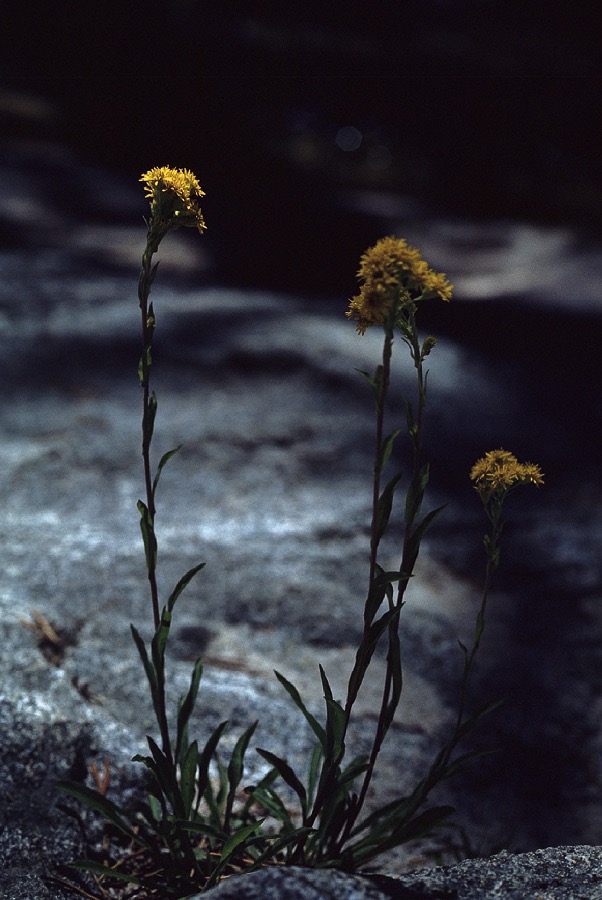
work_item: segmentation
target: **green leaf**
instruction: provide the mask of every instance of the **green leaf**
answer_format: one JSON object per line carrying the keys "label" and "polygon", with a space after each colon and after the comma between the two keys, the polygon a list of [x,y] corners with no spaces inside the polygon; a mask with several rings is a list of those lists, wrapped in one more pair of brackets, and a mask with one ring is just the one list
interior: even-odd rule
{"label": "green leaf", "polygon": [[200,563],[188,570],[177,583],[169,597],[167,603],[167,607],[170,612],[172,612],[176,602],[180,595],[192,579],[205,565],[205,563]]}
{"label": "green leaf", "polygon": [[142,661],[151,690],[152,699],[156,710],[157,684],[157,676],[154,667],[149,658],[147,652],[146,647],[142,638],[133,624],[130,627],[132,635]]}
{"label": "green leaf", "polygon": [[496,754],[502,750],[494,749],[492,750],[485,750],[468,752],[457,758],[445,768],[441,775],[440,780],[445,780],[451,777],[470,763],[484,757]]}
{"label": "green leaf", "polygon": [[135,833],[125,820],[121,809],[111,800],[86,786],[72,781],[64,780],[56,784],[57,789],[77,799],[87,807],[101,814],[132,840],[142,846],[147,847],[147,843],[140,835]]}
{"label": "green leaf", "polygon": [[435,519],[445,507],[446,504],[433,510],[427,514],[412,533],[407,543],[406,551],[404,555],[404,565],[411,571],[415,564],[419,553],[421,541]]}
{"label": "green leaf", "polygon": [[198,658],[194,665],[192,674],[190,687],[178,710],[176,743],[175,756],[176,760],[180,761],[181,752],[187,752],[187,747],[185,747],[186,733],[189,720],[194,708],[203,671],[202,660]]}
{"label": "green leaf", "polygon": [[276,858],[279,853],[287,847],[294,843],[296,844],[301,838],[305,837],[311,833],[312,829],[308,827],[299,827],[282,837],[270,843],[268,847],[254,862],[249,868],[245,868],[245,872],[253,871],[271,859]]}
{"label": "green leaf", "polygon": [[319,667],[327,710],[326,737],[326,745],[325,756],[327,765],[337,765],[344,754],[345,718],[344,708],[334,699],[330,685],[323,667]]}
{"label": "green leaf", "polygon": [[405,515],[405,524],[407,529],[411,530],[415,519],[420,511],[425,491],[429,478],[429,465],[427,462],[422,468],[417,478],[413,478],[409,486],[406,498]]}
{"label": "green leaf", "polygon": [[338,785],[343,786],[356,780],[359,776],[367,771],[370,767],[367,757],[361,757],[352,761],[342,772],[338,780]]}
{"label": "green leaf", "polygon": [[456,743],[478,724],[481,718],[493,711],[504,704],[505,700],[497,700],[477,706],[473,714],[465,719],[457,730],[456,735]]}
{"label": "green leaf", "polygon": [[[148,401],[147,411],[148,411],[145,423],[145,442],[149,447],[152,440],[154,430],[154,426],[158,404],[157,398],[155,392],[152,392]],[[149,349],[149,360],[150,358],[150,347]]]}
{"label": "green leaf", "polygon": [[372,389],[378,406],[380,402],[380,398],[382,386],[382,366],[377,366],[374,376],[363,370],[357,368],[354,370],[364,377]]}
{"label": "green leaf", "polygon": [[427,810],[408,822],[402,822],[392,828],[379,839],[381,829],[369,833],[366,837],[349,848],[355,865],[362,865],[371,859],[404,843],[429,835],[439,826],[454,812],[454,808],[450,806],[437,806]]}
{"label": "green leaf", "polygon": [[91,861],[79,861],[68,864],[69,868],[90,872],[95,874],[102,875],[124,881],[133,884],[141,886],[142,882],[133,875],[119,869],[107,866]]}
{"label": "green leaf", "polygon": [[391,584],[402,581],[407,581],[413,576],[405,571],[385,571],[377,563],[376,568],[376,573],[370,588],[364,612],[364,620],[366,627],[371,623],[386,596],[392,601],[393,594]]}
{"label": "green leaf", "polygon": [[379,640],[392,618],[396,613],[396,608],[386,610],[380,618],[371,624],[365,634],[357,651],[353,669],[349,681],[347,702],[348,706],[354,703],[363,682],[366,673]]}
{"label": "green leaf", "polygon": [[156,569],[157,557],[157,543],[152,519],[146,505],[140,499],[137,503],[137,507],[141,516],[140,521],[140,525],[144,546],[147,570]]}
{"label": "green leaf", "polygon": [[303,702],[299,693],[295,686],[276,670],[275,671],[276,677],[291,697],[296,706],[297,706],[316,735],[325,752],[326,749],[326,733],[324,729],[315,718],[308,710]]}
{"label": "green leaf", "polygon": [[307,793],[310,806],[315,798],[315,792],[319,777],[320,767],[323,757],[323,750],[321,744],[319,743],[315,745],[315,746],[310,759],[307,783]]}
{"label": "green leaf", "polygon": [[193,741],[186,753],[180,767],[180,791],[186,819],[189,817],[191,812],[195,794],[196,773],[198,756],[198,745],[196,741]]}
{"label": "green leaf", "polygon": [[259,804],[270,815],[278,821],[289,831],[294,830],[294,825],[286,807],[281,799],[274,789],[270,788],[262,788],[258,786],[250,791],[251,798]]}
{"label": "green leaf", "polygon": [[147,795],[147,800],[149,808],[152,818],[155,822],[159,822],[162,817],[162,809],[159,800],[152,793]]}
{"label": "green leaf", "polygon": [[222,842],[227,838],[226,834],[220,829],[216,828],[208,823],[200,821],[176,820],[176,824],[184,830],[188,832],[204,835],[217,841]]}
{"label": "green leaf", "polygon": [[169,799],[175,814],[183,817],[183,812],[181,806],[182,802],[175,769],[153,738],[147,735],[147,742],[151,751],[155,767],[154,769],[157,781],[164,795]]}
{"label": "green leaf", "polygon": [[264,818],[244,826],[239,829],[231,835],[225,843],[222,850],[220,858],[220,864],[226,863],[230,859],[234,852],[240,845],[245,843],[249,837],[259,830],[263,824]]}
{"label": "green leaf", "polygon": [[232,834],[225,843],[221,852],[219,861],[205,885],[203,890],[207,890],[216,883],[221,873],[235,852],[241,845],[245,844],[250,837],[262,827],[264,819],[262,819],[244,826]]}
{"label": "green leaf", "polygon": [[171,625],[172,614],[165,606],[162,611],[160,623],[156,630],[151,642],[151,655],[159,683],[160,685],[164,677],[164,655]]}
{"label": "green leaf", "polygon": [[390,456],[393,446],[395,440],[400,433],[402,429],[396,429],[386,438],[381,448],[377,464],[377,471],[381,472],[384,468]]}
{"label": "green leaf", "polygon": [[209,767],[215,753],[220,740],[228,725],[228,721],[223,721],[216,728],[206,743],[198,759],[198,787],[197,785],[199,799],[204,796],[207,789],[210,783],[209,778]]}
{"label": "green leaf", "polygon": [[149,343],[143,350],[138,366],[138,375],[141,384],[145,384],[148,378],[148,372],[152,363],[152,353],[151,346]]}
{"label": "green leaf", "polygon": [[157,468],[152,487],[152,495],[154,497],[159,480],[163,469],[167,462],[180,450],[182,445],[178,445],[177,447],[165,453],[161,458]]}
{"label": "green leaf", "polygon": [[389,640],[388,663],[391,673],[391,695],[386,710],[383,723],[384,730],[384,734],[386,734],[392,722],[401,697],[403,683],[399,635],[395,616],[391,620],[391,624],[395,626],[389,629]]}
{"label": "green leaf", "polygon": [[392,508],[393,498],[395,489],[402,476],[402,472],[399,472],[391,479],[385,487],[378,501],[377,508],[377,518],[376,525],[377,545],[382,537],[388,524]]}
{"label": "green leaf", "polygon": [[269,751],[257,747],[257,753],[261,756],[276,769],[285,782],[292,788],[299,798],[304,818],[307,810],[307,795],[306,790],[302,783],[288,763]]}
{"label": "green leaf", "polygon": [[230,821],[236,791],[241,781],[244,769],[244,757],[251,738],[257,726],[257,721],[250,725],[238,739],[233,750],[228,767],[228,778],[229,788],[224,817],[224,826],[227,831]]}

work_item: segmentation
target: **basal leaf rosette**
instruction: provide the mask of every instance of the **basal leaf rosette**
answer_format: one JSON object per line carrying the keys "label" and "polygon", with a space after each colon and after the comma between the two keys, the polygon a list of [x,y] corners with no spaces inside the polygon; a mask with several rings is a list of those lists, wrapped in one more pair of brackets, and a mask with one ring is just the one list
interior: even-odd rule
{"label": "basal leaf rosette", "polygon": [[404,306],[428,298],[437,298],[447,301],[451,299],[453,287],[444,274],[433,271],[416,248],[412,247],[402,238],[384,237],[362,255],[357,276],[361,284],[359,293],[351,299],[346,315],[355,320],[358,333],[364,334],[367,327],[393,322]]}

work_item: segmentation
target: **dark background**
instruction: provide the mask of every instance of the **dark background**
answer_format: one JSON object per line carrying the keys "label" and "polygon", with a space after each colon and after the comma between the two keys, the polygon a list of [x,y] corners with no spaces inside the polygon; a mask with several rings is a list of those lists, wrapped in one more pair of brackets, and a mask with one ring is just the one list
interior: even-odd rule
{"label": "dark background", "polygon": [[[131,180],[155,164],[191,167],[207,192],[204,208],[219,278],[230,282],[320,294],[341,289],[365,247],[383,232],[375,216],[345,208],[349,192],[364,190],[402,195],[426,205],[433,216],[449,213],[482,219],[493,216],[570,225],[596,235],[602,225],[602,169],[599,164],[600,79],[582,76],[352,75],[152,77],[8,77],[4,88],[41,97],[51,103],[52,116],[36,123],[25,117],[4,116],[3,136],[51,138],[75,150],[84,160],[122,172]],[[363,138],[358,149],[344,151],[336,143],[337,132],[346,125],[356,127]],[[76,191],[68,201],[77,206]]]}

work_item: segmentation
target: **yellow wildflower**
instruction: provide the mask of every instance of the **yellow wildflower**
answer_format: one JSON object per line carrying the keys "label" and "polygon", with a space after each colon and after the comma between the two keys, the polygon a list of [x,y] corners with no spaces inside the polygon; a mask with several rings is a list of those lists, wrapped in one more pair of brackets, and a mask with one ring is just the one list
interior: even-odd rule
{"label": "yellow wildflower", "polygon": [[529,462],[522,464],[522,483],[531,483],[540,486],[543,482],[543,474],[540,469],[536,464],[528,463]]}
{"label": "yellow wildflower", "polygon": [[451,300],[452,288],[444,274],[434,272],[422,258],[419,251],[401,238],[386,237],[381,239],[361,256],[358,278],[362,283],[359,294],[352,298],[346,315],[355,319],[358,332],[363,335],[367,327],[385,322],[393,306],[400,308],[403,303],[427,297],[438,297],[444,300]]}
{"label": "yellow wildflower", "polygon": [[[357,330],[359,334],[364,334],[367,327],[372,325],[384,323],[388,316],[397,292],[383,282],[370,282],[361,286],[360,293],[352,298],[346,315],[355,317]],[[409,299],[409,295],[405,294],[405,299]]]}
{"label": "yellow wildflower", "polygon": [[196,177],[190,170],[165,167],[155,167],[142,175],[140,181],[144,183],[145,196],[150,200],[151,210],[150,228],[162,234],[178,226],[196,227],[201,234],[206,227],[199,205],[199,199],[205,195]]}
{"label": "yellow wildflower", "polygon": [[471,470],[470,477],[475,483],[476,490],[483,495],[504,494],[510,489],[519,484],[530,484],[543,485],[543,475],[538,465],[530,463],[521,464],[511,452],[499,449],[487,453],[475,463]]}

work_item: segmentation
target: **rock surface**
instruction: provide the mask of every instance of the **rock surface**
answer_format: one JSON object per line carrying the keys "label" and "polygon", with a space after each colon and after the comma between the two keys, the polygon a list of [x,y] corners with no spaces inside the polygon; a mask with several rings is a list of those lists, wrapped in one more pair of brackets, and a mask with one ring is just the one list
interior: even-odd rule
{"label": "rock surface", "polygon": [[[600,407],[573,361],[585,352],[592,383],[598,382],[599,311],[568,320],[557,311],[556,278],[534,293],[533,265],[555,263],[591,302],[600,292],[599,252],[592,243],[587,255],[556,234],[500,223],[485,260],[474,228],[424,220],[410,236],[462,286],[452,313],[437,323],[440,343],[432,355],[428,444],[433,469],[430,505],[451,504],[426,545],[404,614],[405,697],[391,739],[385,746],[371,804],[388,799],[420,777],[453,719],[461,661],[456,639],[470,640],[479,593],[483,517],[465,476],[478,453],[501,444],[540,463],[547,476],[546,490],[515,503],[474,688],[473,701],[506,695],[506,704],[477,737],[476,746],[503,750],[444,787],[435,800],[455,804],[472,852],[487,854],[503,845],[519,850],[599,841],[601,815],[600,555],[602,481],[592,437],[600,436]],[[60,810],[52,783],[65,775],[90,780],[88,764],[109,759],[113,797],[137,790],[136,768],[127,762],[154,729],[143,674],[128,632],[132,621],[151,634],[135,500],[141,495],[136,278],[142,234],[138,225],[108,226],[101,219],[140,213],[139,201],[121,183],[48,149],[43,157],[5,155],[9,201],[0,209],[6,231],[33,235],[0,253],[0,318],[3,397],[0,409],[2,583],[0,597],[0,890],[8,900],[58,897],[59,886],[42,883],[53,867],[83,852],[80,826]],[[203,270],[205,253],[185,237],[165,244],[154,296],[158,319],[155,387],[159,398],[156,455],[184,443],[162,478],[157,523],[163,591],[200,558],[208,565],[179,602],[170,653],[172,700],[187,687],[192,659],[203,654],[206,668],[194,725],[201,739],[225,717],[231,722],[227,746],[258,717],[257,746],[269,746],[303,770],[312,742],[271,672],[276,667],[297,685],[317,714],[323,705],[316,666],[323,663],[341,697],[361,626],[371,463],[371,399],[353,368],[373,369],[380,349],[376,334],[358,338],[344,316],[344,297],[321,300],[202,285],[190,273]],[[597,851],[578,848],[474,862],[397,882],[399,886],[463,898],[462,887],[485,879],[487,898],[528,896],[494,892],[525,883],[550,898],[586,896],[521,880],[545,866],[565,886],[596,873]],[[96,221],[80,221],[69,208],[48,201],[48,181],[73,180],[93,198],[101,181],[105,211]],[[450,835],[438,841],[406,848],[382,861],[382,871],[395,874],[428,865],[439,852],[450,861],[459,849]],[[375,673],[361,694],[353,745],[362,749],[371,739],[379,680]],[[395,396],[412,390],[408,364],[395,375]],[[554,350],[552,359],[528,351],[545,338]],[[383,234],[405,225],[396,213],[383,221]],[[262,771],[262,760],[249,753],[249,781]],[[318,889],[324,874],[303,874],[308,891]],[[269,871],[248,882],[294,875]],[[507,344],[488,342],[492,333],[508,335]],[[402,399],[390,412],[403,417]],[[395,565],[393,541],[385,550]],[[511,272],[513,301],[506,296]]]}
{"label": "rock surface", "polygon": [[[512,855],[506,851],[486,859],[470,860],[452,867],[434,868],[395,878],[384,876],[347,876],[337,872],[312,871],[295,868],[266,870],[243,877],[231,878],[202,896],[219,900],[385,900],[390,897],[394,900],[599,900],[602,896],[602,852],[599,847],[577,846],[539,850],[531,853]],[[199,895],[191,900],[201,900]]]}

